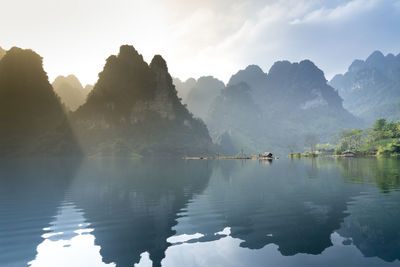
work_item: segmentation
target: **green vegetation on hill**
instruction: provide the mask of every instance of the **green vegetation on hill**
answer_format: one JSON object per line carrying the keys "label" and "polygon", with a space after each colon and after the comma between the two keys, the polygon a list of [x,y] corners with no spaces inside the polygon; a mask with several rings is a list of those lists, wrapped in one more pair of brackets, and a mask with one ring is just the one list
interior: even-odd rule
{"label": "green vegetation on hill", "polygon": [[384,119],[378,119],[371,128],[364,129],[352,129],[350,130],[344,129],[340,131],[337,137],[337,141],[335,146],[331,144],[318,144],[314,141],[314,147],[311,145],[306,145],[306,148],[310,148],[308,152],[300,153],[292,151],[289,155],[291,157],[315,157],[323,155],[342,155],[345,151],[349,151],[353,153],[357,156],[368,156],[391,157],[400,157],[400,122],[388,122]]}
{"label": "green vegetation on hill", "polygon": [[[126,45],[121,47],[118,55],[109,57],[96,85],[87,97],[87,101],[67,118],[66,110],[55,91],[68,94],[70,89],[85,90],[74,76],[58,77],[54,83],[56,90],[53,89],[42,66],[42,58],[33,51],[11,48],[0,61],[0,155],[8,156],[51,155],[74,155],[83,153],[87,155],[140,157],[148,155],[155,156],[167,156],[202,155],[214,153],[215,148],[204,123],[192,115],[180,101],[168,71],[167,64],[161,56],[155,55],[150,64],[146,63],[141,55],[131,46]],[[83,97],[78,100],[83,104]],[[75,103],[75,108],[81,104]]]}
{"label": "green vegetation on hill", "polygon": [[61,103],[49,82],[47,75],[44,71],[42,65],[42,58],[37,54],[31,50],[24,50],[19,48],[13,47],[6,53],[0,61],[0,156],[54,155],[64,155],[79,154],[80,152]]}
{"label": "green vegetation on hill", "polygon": [[341,154],[346,150],[350,150],[354,152],[358,155],[374,155],[386,157],[391,156],[400,156],[400,122],[388,122],[384,119],[378,119],[372,127],[365,130],[358,129],[348,130],[344,130],[341,132],[338,145],[335,150],[335,154]]}
{"label": "green vegetation on hill", "polygon": [[144,61],[142,56],[131,46],[125,45],[120,48],[119,55],[110,56],[107,60],[103,70],[99,75],[99,79],[87,99],[86,103],[81,106],[72,115],[74,126],[85,152],[90,155],[121,155],[125,156],[140,155],[182,156],[187,155],[203,155],[213,152],[213,145],[206,126],[200,119],[195,119],[192,115],[180,101],[168,70],[166,62],[157,54],[149,65]]}
{"label": "green vegetation on hill", "polygon": [[[25,155],[38,154],[49,155],[79,153],[83,151],[89,155],[124,156],[166,155],[171,156],[208,156],[215,154],[235,155],[240,152],[253,153],[268,151],[278,154],[290,151],[292,156],[312,157],[324,154],[340,154],[349,149],[359,155],[400,156],[400,123],[389,122],[384,119],[377,120],[371,129],[363,130],[359,129],[343,130],[338,136],[336,146],[329,144],[336,129],[362,127],[363,123],[343,108],[341,97],[327,82],[322,71],[307,59],[297,64],[286,61],[275,62],[268,74],[263,72],[260,67],[252,65],[232,76],[227,86],[211,76],[184,82],[174,81],[187,102],[189,110],[182,104],[164,59],[157,54],[148,65],[133,46],[125,45],[120,47],[119,53],[108,58],[95,86],[83,88],[75,76],[58,77],[51,86],[42,66],[42,58],[33,51],[14,48],[7,51],[0,48],[0,155]],[[376,53],[365,62],[354,62],[351,70],[374,66],[381,71],[387,58]],[[77,110],[67,115],[58,93],[69,107]],[[293,153],[301,143],[309,150],[304,153]],[[396,65],[397,57],[389,56],[392,66]],[[389,72],[389,76],[395,80],[397,73]]]}

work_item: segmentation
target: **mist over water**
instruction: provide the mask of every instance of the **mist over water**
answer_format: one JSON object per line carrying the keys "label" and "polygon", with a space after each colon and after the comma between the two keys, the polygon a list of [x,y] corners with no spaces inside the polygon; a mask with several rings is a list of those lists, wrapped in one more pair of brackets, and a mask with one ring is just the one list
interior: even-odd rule
{"label": "mist over water", "polygon": [[259,266],[398,266],[400,257],[400,237],[396,227],[400,222],[400,214],[396,207],[400,200],[400,161],[390,159],[326,159],[294,160],[282,159],[271,162],[257,161],[206,161],[108,159],[89,159],[81,161],[68,159],[2,160],[0,175],[0,266],[135,266],[242,266],[246,265]]}

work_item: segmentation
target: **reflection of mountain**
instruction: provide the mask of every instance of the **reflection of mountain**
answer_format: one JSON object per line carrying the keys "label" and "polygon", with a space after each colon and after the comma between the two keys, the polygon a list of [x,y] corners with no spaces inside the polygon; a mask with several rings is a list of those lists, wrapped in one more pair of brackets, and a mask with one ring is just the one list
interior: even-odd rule
{"label": "reflection of mountain", "polygon": [[377,186],[381,191],[386,193],[400,188],[400,165],[398,159],[361,158],[357,159],[347,158],[338,158],[337,161],[339,167],[341,167],[342,173],[345,178],[347,182],[361,184],[373,184]]}
{"label": "reflection of mountain", "polygon": [[[89,260],[131,267],[147,254],[155,266],[159,266],[166,253],[166,260],[162,263],[178,262],[183,253],[190,253],[184,258],[198,257],[202,247],[225,246],[216,254],[226,266],[230,266],[225,258],[235,251],[253,264],[253,255],[259,255],[254,265],[261,266],[266,257],[272,256],[290,264],[277,266],[295,266],[297,259],[303,258],[301,266],[322,266],[318,264],[305,265],[309,260],[315,263],[327,262],[327,266],[336,266],[329,259],[349,255],[357,257],[377,257],[389,262],[400,258],[400,235],[397,227],[400,222],[398,180],[399,160],[388,161],[372,159],[347,159],[279,160],[267,165],[256,161],[245,162],[235,161],[182,161],[135,160],[119,159],[87,160],[76,173],[79,162],[64,160],[9,160],[0,162],[0,267],[11,263],[22,267],[35,258],[34,266],[43,266],[47,259],[56,257],[54,247],[60,255],[85,256]],[[371,259],[369,266],[384,266],[380,263],[373,265],[375,259]],[[376,170],[364,169],[364,164],[373,166]],[[295,257],[281,257],[295,254],[299,254]],[[317,257],[306,254],[322,254]]]}
{"label": "reflection of mountain", "polygon": [[385,194],[370,194],[360,196],[354,199],[346,212],[350,214],[344,221],[339,231],[340,235],[351,238],[353,243],[362,253],[365,257],[378,257],[386,261],[393,262],[391,261],[400,260],[400,233],[398,227],[400,224],[400,210],[398,206],[400,202],[400,195],[398,191]]}
{"label": "reflection of mountain", "polygon": [[338,159],[337,162],[340,167],[347,182],[363,185],[374,185],[379,189],[381,194],[371,190],[367,193],[357,197],[351,202],[346,213],[350,214],[344,221],[339,231],[342,236],[351,238],[354,245],[367,257],[371,257],[376,256],[386,261],[400,260],[400,234],[397,227],[400,223],[400,211],[397,206],[400,202],[400,195],[398,191],[400,187],[400,167],[399,160],[395,159],[386,159],[367,158],[363,159]]}
{"label": "reflection of mountain", "polygon": [[42,228],[47,228],[57,212],[58,208],[64,197],[65,191],[74,175],[79,162],[73,160],[51,159],[41,160],[37,159],[31,160],[1,160],[0,166],[0,266],[26,266],[27,263],[35,258],[36,252],[36,248],[43,240],[42,235],[47,232]]}
{"label": "reflection of mountain", "polygon": [[[251,163],[247,163],[243,166],[237,162],[231,171],[227,171],[224,166],[223,173],[218,170],[213,174],[208,187],[203,194],[206,198],[199,196],[190,204],[175,228],[178,234],[193,234],[197,232],[206,235],[197,241],[205,241],[222,237],[214,234],[227,227],[231,227],[231,237],[243,240],[240,246],[252,249],[258,249],[272,243],[278,245],[282,255],[293,255],[299,253],[318,254],[331,245],[331,234],[338,228],[346,215],[344,212],[351,197],[357,195],[359,192],[357,187],[342,183],[337,177],[341,173],[336,169],[330,170],[322,169],[313,172],[313,177],[309,178],[310,169],[318,167],[304,161],[297,162],[275,163],[268,166]],[[224,173],[229,176],[224,178]]]}
{"label": "reflection of mountain", "polygon": [[46,234],[41,235],[44,239],[36,248],[37,253],[35,259],[27,264],[32,267],[50,267],[54,266],[61,267],[81,266],[98,267],[106,266],[115,267],[115,264],[106,264],[102,262],[102,258],[100,254],[100,247],[94,244],[95,238],[91,233],[93,230],[86,221],[83,211],[76,208],[74,204],[67,201],[63,201],[58,208],[57,215],[53,217],[49,225],[46,229]]}
{"label": "reflection of mountain", "polygon": [[200,193],[206,186],[212,169],[205,162],[190,162],[186,164],[181,161],[174,162],[158,161],[119,161],[88,162],[84,165],[78,178],[71,189],[71,197],[79,208],[83,209],[86,218],[94,230],[92,234],[96,237],[96,244],[101,247],[101,254],[105,263],[115,262],[119,266],[131,266],[139,262],[141,253],[148,251],[154,266],[159,266],[165,255],[165,251],[170,244],[165,240],[176,233],[171,229],[175,224],[180,212],[195,194]]}

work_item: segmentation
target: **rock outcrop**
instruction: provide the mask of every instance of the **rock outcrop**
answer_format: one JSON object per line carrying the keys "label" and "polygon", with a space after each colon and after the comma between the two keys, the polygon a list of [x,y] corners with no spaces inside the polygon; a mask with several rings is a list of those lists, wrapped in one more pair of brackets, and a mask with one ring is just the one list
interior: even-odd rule
{"label": "rock outcrop", "polygon": [[80,151],[70,127],[68,120],[61,103],[59,99],[54,92],[42,67],[42,58],[37,54],[31,50],[24,50],[13,46],[4,56],[0,61],[0,154],[6,156],[52,155],[64,155],[79,154]]}
{"label": "rock outcrop", "polygon": [[2,57],[6,54],[6,50],[4,50],[1,46],[0,49],[0,61]]}
{"label": "rock outcrop", "polygon": [[396,56],[389,54],[385,56],[379,51],[375,51],[365,60],[355,60],[350,66],[345,74],[338,74],[330,81],[330,85],[337,89],[340,95],[344,100],[344,107],[370,124],[377,119],[382,118],[395,121],[400,120],[400,54]]}
{"label": "rock outcrop", "polygon": [[61,99],[62,102],[66,105],[69,110],[74,111],[81,105],[86,101],[87,96],[93,87],[88,85],[84,88],[78,79],[73,75],[65,76],[59,76],[53,81],[52,85],[56,93]]}
{"label": "rock outcrop", "polygon": [[165,61],[157,54],[149,65],[144,61],[142,56],[132,46],[124,45],[117,56],[109,56],[103,71],[99,75],[98,81],[89,95],[85,104],[80,107],[72,116],[76,130],[85,147],[85,151],[90,154],[169,155],[198,155],[210,150],[213,146],[206,127],[202,121],[193,118],[192,116],[179,100]]}
{"label": "rock outcrop", "polygon": [[203,76],[196,80],[192,78],[193,79],[189,79],[184,83],[179,83],[179,81],[174,81],[177,88],[178,92],[187,92],[185,97],[183,99],[183,103],[187,105],[189,111],[193,113],[195,117],[202,118],[200,119],[205,120],[208,112],[212,104],[225,86],[223,82],[211,76]]}
{"label": "rock outcrop", "polygon": [[287,61],[276,62],[271,68],[268,74],[264,73],[259,66],[252,65],[232,76],[227,86],[215,101],[210,112],[205,120],[214,139],[228,130],[237,150],[240,147],[248,152],[254,153],[264,150],[274,151],[280,153],[288,153],[287,144],[296,142],[298,147],[302,147],[306,136],[312,134],[320,137],[322,142],[327,141],[339,130],[343,128],[352,128],[361,126],[361,122],[342,107],[342,100],[336,91],[328,85],[323,73],[310,60],[305,60],[299,63],[291,63]]}

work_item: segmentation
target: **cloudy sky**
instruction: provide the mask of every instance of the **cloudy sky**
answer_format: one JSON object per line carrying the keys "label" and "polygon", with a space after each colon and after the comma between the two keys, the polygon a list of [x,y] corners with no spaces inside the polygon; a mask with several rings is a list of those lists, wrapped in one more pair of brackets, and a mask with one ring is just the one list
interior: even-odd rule
{"label": "cloudy sky", "polygon": [[275,61],[285,59],[292,61],[310,59],[325,72],[328,78],[337,73],[345,71],[354,58],[366,58],[373,50],[380,50],[384,53],[400,54],[400,0],[205,0],[28,0],[2,0],[0,20],[0,46],[6,49],[16,46],[33,49],[44,58],[44,66],[51,81],[58,75],[76,74],[83,84],[95,82],[108,56],[117,53],[121,44],[133,44],[149,63],[154,54],[161,54],[167,61],[171,74],[182,79],[207,75],[213,75],[225,81],[239,69],[251,64],[259,64],[266,72]]}

